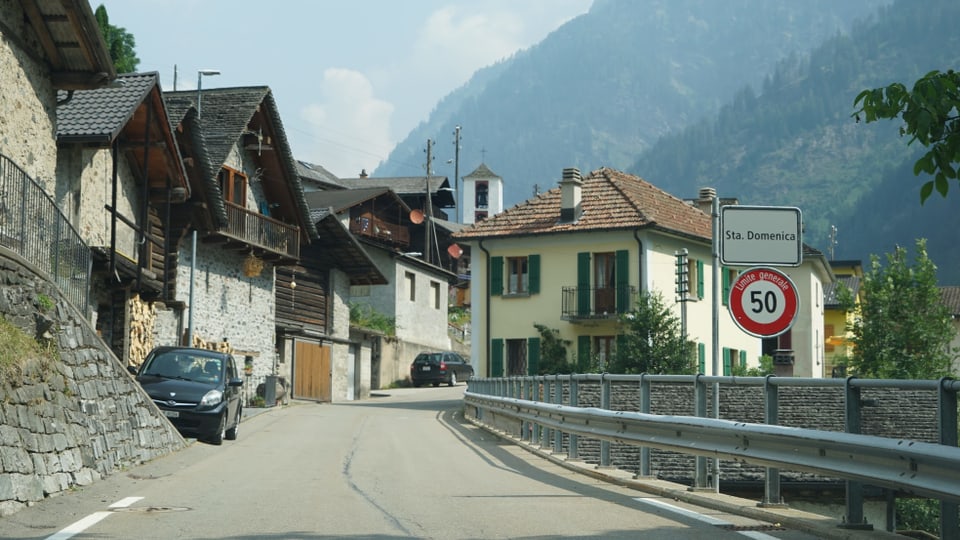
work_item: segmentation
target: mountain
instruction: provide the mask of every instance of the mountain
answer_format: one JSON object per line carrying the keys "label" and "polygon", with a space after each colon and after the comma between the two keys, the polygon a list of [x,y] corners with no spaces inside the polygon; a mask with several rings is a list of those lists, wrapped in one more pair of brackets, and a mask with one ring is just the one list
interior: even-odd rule
{"label": "mountain", "polygon": [[[952,24],[960,18],[960,3],[954,0],[813,2],[680,0],[674,2],[597,0],[588,13],[566,24],[537,45],[482,71],[439,103],[427,121],[416,128],[375,172],[377,176],[410,175],[423,170],[425,140],[436,140],[434,173],[454,177],[453,166],[441,163],[453,155],[452,132],[461,124],[463,136],[459,174],[466,175],[482,161],[504,179],[507,207],[556,185],[563,167],[577,166],[586,171],[607,165],[635,174],[680,197],[694,197],[701,187],[714,187],[722,197],[737,197],[743,204],[799,207],[803,213],[806,243],[838,259],[859,259],[868,265],[870,256],[891,253],[897,244],[912,249],[916,238],[925,238],[942,284],[960,284],[960,251],[953,242],[960,225],[957,184],[946,201],[936,193],[921,206],[918,191],[924,179],[913,176],[912,164],[924,150],[898,135],[899,122],[857,123],[852,116],[854,99],[861,90],[900,81],[909,84],[930,70],[960,69],[960,36]],[[829,240],[830,226],[837,227],[836,243]]]}
{"label": "mountain", "polygon": [[[944,200],[936,193],[921,206],[918,187],[927,179],[913,175],[913,163],[926,150],[899,136],[899,122],[858,123],[852,116],[854,98],[863,89],[884,86],[897,81],[910,85],[928,71],[960,67],[960,39],[952,23],[960,18],[960,2],[943,0],[926,2],[920,10],[917,3],[903,0],[882,8],[871,19],[855,24],[850,33],[833,36],[804,56],[783,60],[764,81],[758,96],[747,86],[715,115],[660,139],[626,170],[642,176],[675,193],[689,193],[701,186],[714,186],[720,195],[736,197],[746,204],[798,206],[803,211],[805,242],[839,259],[858,259],[867,264],[872,254],[881,258],[899,245],[912,249],[917,238],[926,238],[929,256],[938,266],[938,279],[945,284],[960,284],[960,252],[956,245],[956,231],[960,230],[960,216],[957,189]],[[835,246],[828,240],[831,225],[837,229]]]}
{"label": "mountain", "polygon": [[454,166],[445,162],[454,156],[453,135],[456,125],[463,126],[459,174],[467,174],[482,162],[504,178],[507,206],[532,196],[535,184],[542,190],[555,186],[563,167],[577,166],[586,171],[606,166],[623,169],[633,164],[639,155],[663,136],[715,113],[745,85],[758,86],[783,58],[800,55],[849,26],[856,18],[868,15],[890,0],[809,0],[801,3],[784,0],[596,0],[589,12],[568,22],[535,46],[476,73],[469,82],[440,101],[428,119],[409,134],[374,172],[375,176],[406,176],[424,173],[426,140],[435,140],[433,172],[454,178]]}

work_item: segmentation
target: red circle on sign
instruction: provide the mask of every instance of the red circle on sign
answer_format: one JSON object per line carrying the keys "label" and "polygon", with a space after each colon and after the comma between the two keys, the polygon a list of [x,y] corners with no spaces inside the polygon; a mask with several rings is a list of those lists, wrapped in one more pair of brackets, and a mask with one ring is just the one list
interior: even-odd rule
{"label": "red circle on sign", "polygon": [[792,325],[799,310],[799,298],[795,286],[790,278],[778,270],[764,267],[750,268],[740,274],[731,286],[728,302],[728,308],[735,323],[744,331],[757,337],[772,337],[785,333]]}

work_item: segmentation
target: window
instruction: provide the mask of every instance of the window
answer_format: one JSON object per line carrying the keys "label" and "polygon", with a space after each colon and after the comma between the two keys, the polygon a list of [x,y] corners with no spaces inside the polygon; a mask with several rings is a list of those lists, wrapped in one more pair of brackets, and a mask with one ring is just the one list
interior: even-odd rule
{"label": "window", "polygon": [[350,287],[350,293],[349,293],[351,297],[363,297],[370,296],[370,285],[354,285]]}
{"label": "window", "polygon": [[478,181],[476,184],[476,189],[475,206],[478,208],[486,208],[488,205],[488,183],[484,181]]}
{"label": "window", "polygon": [[703,300],[705,290],[704,283],[704,261],[696,259],[688,259],[688,274],[689,288],[688,299]]}
{"label": "window", "polygon": [[506,376],[518,376],[527,375],[527,339],[506,339],[507,359],[507,371]]}
{"label": "window", "polygon": [[475,214],[475,220],[473,221],[477,222],[481,221],[487,218],[489,216],[488,215],[487,211],[476,211]]}
{"label": "window", "polygon": [[507,273],[508,277],[507,286],[507,294],[524,294],[528,292],[528,282],[529,278],[528,267],[528,262],[526,257],[509,257],[507,260]]}
{"label": "window", "polygon": [[440,303],[441,299],[440,290],[440,283],[432,280],[430,284],[433,298],[434,309],[440,309]]}
{"label": "window", "polygon": [[224,167],[220,170],[219,177],[219,181],[220,187],[224,200],[242,206],[246,206],[246,192],[247,178],[242,172],[228,167]]}
{"label": "window", "polygon": [[409,293],[409,299],[412,303],[416,301],[416,293],[415,284],[416,286],[415,278],[415,274],[411,272],[405,272],[405,279]]}
{"label": "window", "polygon": [[596,359],[600,367],[602,368],[608,365],[614,359],[616,338],[615,336],[595,336],[593,339],[593,350],[596,351]]}

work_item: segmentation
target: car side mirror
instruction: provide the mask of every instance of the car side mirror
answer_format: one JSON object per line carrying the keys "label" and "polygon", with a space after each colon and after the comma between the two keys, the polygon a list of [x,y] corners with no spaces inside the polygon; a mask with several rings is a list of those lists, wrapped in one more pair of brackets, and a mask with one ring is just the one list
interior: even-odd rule
{"label": "car side mirror", "polygon": [[128,367],[127,365],[127,370],[130,374],[135,375],[137,375],[138,370],[138,366],[129,365]]}
{"label": "car side mirror", "polygon": [[233,378],[228,381],[228,386],[235,387],[240,387],[242,386],[244,382],[242,378]]}

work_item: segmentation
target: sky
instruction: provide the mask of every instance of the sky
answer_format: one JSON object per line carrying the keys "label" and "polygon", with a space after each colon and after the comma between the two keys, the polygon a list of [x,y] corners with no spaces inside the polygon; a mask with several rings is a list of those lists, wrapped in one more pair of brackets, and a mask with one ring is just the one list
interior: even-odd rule
{"label": "sky", "polygon": [[187,90],[198,88],[198,70],[220,70],[220,75],[202,76],[202,88],[269,85],[279,106],[282,123],[297,159],[321,165],[339,177],[357,177],[362,168],[371,173],[399,141],[423,121],[442,98],[468,81],[475,71],[534,45],[567,21],[588,11],[591,0],[272,0],[90,0],[92,10],[104,4],[111,24],[125,29],[135,37],[140,72],[159,72],[163,90]]}

